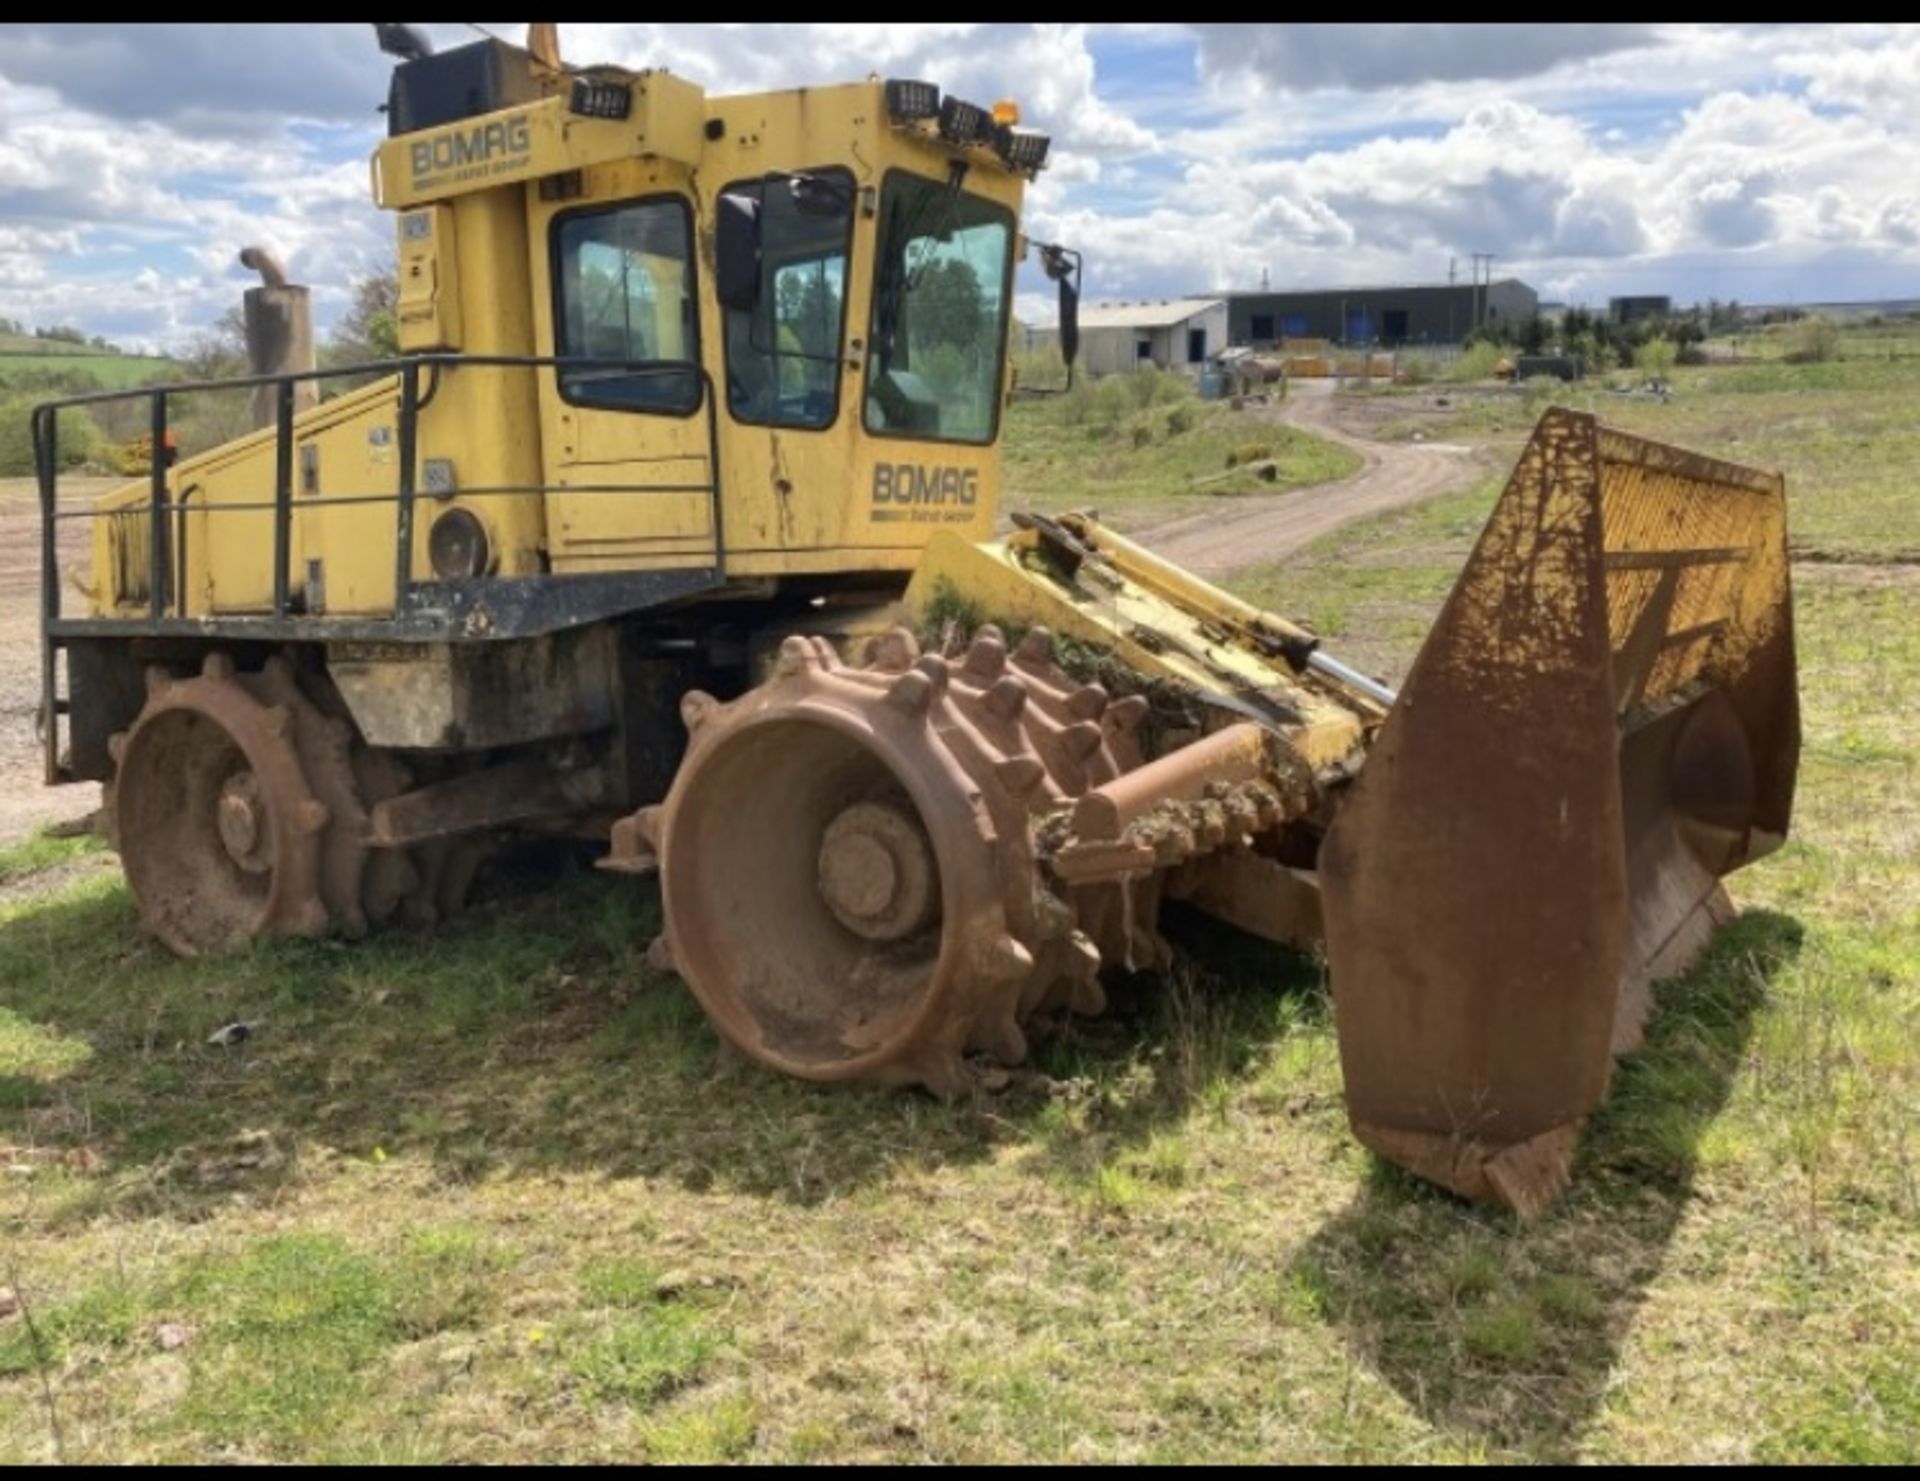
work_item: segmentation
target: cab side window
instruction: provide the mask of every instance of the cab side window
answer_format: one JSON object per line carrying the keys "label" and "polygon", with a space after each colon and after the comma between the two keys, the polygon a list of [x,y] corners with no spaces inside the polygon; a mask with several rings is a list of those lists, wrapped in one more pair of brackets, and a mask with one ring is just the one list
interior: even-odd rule
{"label": "cab side window", "polygon": [[854,181],[846,171],[825,170],[730,185],[724,194],[752,201],[759,222],[760,288],[752,308],[728,307],[725,313],[727,393],[730,412],[739,422],[814,430],[828,427],[837,417],[842,363]]}
{"label": "cab side window", "polygon": [[683,198],[662,197],[604,209],[569,213],[554,222],[553,243],[557,277],[557,338],[560,357],[648,363],[644,366],[598,366],[559,370],[561,396],[572,404],[686,415],[699,407],[697,304],[694,281],[691,214]]}

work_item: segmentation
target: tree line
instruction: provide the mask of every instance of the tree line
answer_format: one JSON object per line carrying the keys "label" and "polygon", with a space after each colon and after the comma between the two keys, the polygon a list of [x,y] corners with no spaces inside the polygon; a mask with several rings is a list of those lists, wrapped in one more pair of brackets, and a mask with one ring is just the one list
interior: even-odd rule
{"label": "tree line", "polygon": [[23,321],[0,315],[0,338],[33,339],[54,344],[70,344],[76,347],[119,354],[119,347],[99,335],[89,337],[83,330],[69,326],[41,326],[28,328]]}

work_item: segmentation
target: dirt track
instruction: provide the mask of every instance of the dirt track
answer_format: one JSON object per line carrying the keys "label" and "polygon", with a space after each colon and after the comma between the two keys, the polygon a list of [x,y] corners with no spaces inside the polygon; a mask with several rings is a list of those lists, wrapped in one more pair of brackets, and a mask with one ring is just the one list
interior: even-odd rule
{"label": "dirt track", "polygon": [[[30,480],[0,480],[0,846],[25,837],[43,824],[80,818],[99,806],[99,787],[93,783],[56,788],[44,787],[36,715],[40,699],[40,660],[38,643],[40,526],[36,490]],[[63,567],[85,560],[85,521],[66,521],[62,533]],[[78,507],[91,492],[114,486],[112,480],[62,479],[62,507]],[[67,600],[77,601],[69,586]]]}
{"label": "dirt track", "polygon": [[1356,430],[1328,381],[1295,381],[1289,398],[1277,408],[1278,419],[1352,450],[1363,459],[1362,469],[1347,478],[1287,493],[1220,500],[1220,507],[1137,532],[1133,537],[1169,560],[1201,574],[1216,576],[1247,566],[1274,561],[1354,519],[1429,499],[1468,484],[1483,470],[1472,447],[1439,443],[1388,443],[1375,440]]}

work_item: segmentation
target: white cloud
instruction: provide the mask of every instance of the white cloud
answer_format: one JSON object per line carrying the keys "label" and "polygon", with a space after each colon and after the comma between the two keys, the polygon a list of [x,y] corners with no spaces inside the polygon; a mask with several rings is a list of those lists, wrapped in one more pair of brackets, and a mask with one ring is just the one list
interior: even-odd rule
{"label": "white cloud", "polygon": [[101,117],[125,121],[162,121],[181,134],[245,138],[276,130],[289,118],[349,120],[367,118],[384,96],[387,66],[374,47],[369,27],[253,23],[83,24],[45,22],[0,24],[0,64],[14,82],[28,81],[57,93],[70,107]]}
{"label": "white cloud", "polygon": [[[1642,290],[1752,298],[1751,281],[1809,298],[1848,297],[1920,267],[1920,202],[1910,168],[1920,136],[1920,26],[1307,24],[1236,26],[933,23],[882,25],[581,24],[562,27],[570,59],[668,67],[719,94],[880,76],[923,76],[980,103],[1011,95],[1056,141],[1053,166],[1028,196],[1032,234],[1085,249],[1090,297],[1156,296],[1272,281],[1301,284],[1445,278],[1448,260],[1483,250],[1553,295]],[[362,25],[88,27],[0,25],[0,313],[177,345],[220,314],[248,277],[233,260],[240,246],[263,241],[314,287],[323,325],[346,304],[349,282],[391,254],[391,224],[368,204],[363,155],[376,141],[389,66]],[[430,27],[442,47],[474,40],[465,26]],[[1029,270],[1022,305],[1052,301]]]}
{"label": "white cloud", "polygon": [[1920,200],[1911,195],[1904,195],[1887,200],[1881,208],[1876,223],[1877,234],[1882,238],[1903,247],[1920,247]]}
{"label": "white cloud", "polygon": [[1198,25],[1201,64],[1210,71],[1248,76],[1271,88],[1290,91],[1341,89],[1370,90],[1432,82],[1515,78],[1547,72],[1563,64],[1652,44],[1657,39],[1653,26],[1636,23],[1381,23],[1377,22],[1260,24],[1230,23]]}
{"label": "white cloud", "polygon": [[1879,46],[1796,52],[1780,59],[1782,72],[1807,79],[1809,95],[1819,102],[1912,124],[1920,122],[1920,37],[1911,35],[1913,28],[1907,26],[1908,35]]}

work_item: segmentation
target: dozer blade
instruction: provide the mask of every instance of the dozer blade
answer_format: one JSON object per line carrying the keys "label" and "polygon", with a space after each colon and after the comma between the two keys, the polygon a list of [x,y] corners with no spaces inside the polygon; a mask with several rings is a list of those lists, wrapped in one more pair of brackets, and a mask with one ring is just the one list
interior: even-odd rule
{"label": "dozer blade", "polygon": [[1556,409],[1542,418],[1323,845],[1319,865],[1346,1094],[1355,1134],[1387,1158],[1462,1193],[1535,1214],[1563,1187],[1581,1123],[1607,1094],[1613,1055],[1638,1044],[1656,980],[1682,971],[1730,909],[1720,877],[1774,849],[1787,831],[1798,752],[1798,717],[1782,479],[1602,428],[1590,417]]}

